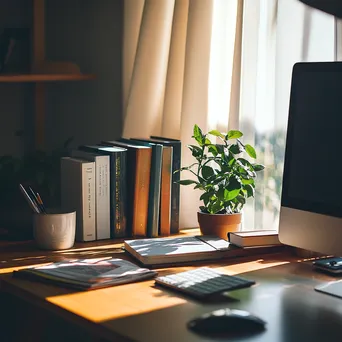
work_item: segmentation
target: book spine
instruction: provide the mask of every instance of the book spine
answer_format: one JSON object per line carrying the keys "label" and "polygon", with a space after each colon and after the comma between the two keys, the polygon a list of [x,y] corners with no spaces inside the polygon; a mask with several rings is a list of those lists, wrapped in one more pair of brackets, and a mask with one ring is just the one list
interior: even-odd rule
{"label": "book spine", "polygon": [[181,143],[174,143],[173,146],[172,174],[171,202],[171,225],[170,230],[171,234],[175,234],[179,233],[179,221],[180,199],[180,184],[176,183],[180,180],[180,172],[174,172],[180,169],[181,165]]}
{"label": "book spine", "polygon": [[171,214],[171,182],[172,174],[171,176],[172,170],[172,152],[173,148],[170,146],[163,146],[162,168],[161,179],[161,186],[160,209],[160,225],[159,234],[163,236],[170,236]]}
{"label": "book spine", "polygon": [[82,164],[82,175],[81,179],[82,185],[82,203],[83,207],[82,214],[82,229],[83,227],[81,241],[93,241],[96,239],[95,218],[95,164],[96,163],[92,162]]}
{"label": "book spine", "polygon": [[73,150],[71,154],[73,157],[80,158],[91,161],[95,161],[95,176],[96,174],[95,185],[96,194],[95,198],[96,208],[95,214],[96,220],[96,236],[97,240],[106,239],[110,239],[110,190],[109,186],[110,180],[110,157],[105,155],[96,155],[96,153],[89,152],[80,150]]}
{"label": "book spine", "polygon": [[[95,188],[94,190],[95,183],[93,174],[94,172],[94,162],[83,162],[74,158],[64,157],[61,160],[61,205],[64,210],[76,211],[76,241],[92,241],[96,239],[95,224],[95,200]],[[83,167],[88,167],[89,171],[88,177]]]}
{"label": "book spine", "polygon": [[151,163],[152,149],[143,149],[141,150],[137,150],[135,156],[136,160],[135,165],[135,179],[133,191],[132,228],[132,236],[140,236],[144,237],[147,236],[148,210],[149,195],[150,181],[151,167]]}
{"label": "book spine", "polygon": [[148,206],[148,214],[147,237],[157,237],[158,235],[159,218],[160,210],[161,177],[162,161],[162,145],[154,145],[152,148],[151,173],[150,178],[149,203]]}
{"label": "book spine", "polygon": [[96,223],[96,232],[98,240],[110,238],[110,179],[109,160],[109,156],[102,156],[96,159]]}
{"label": "book spine", "polygon": [[112,223],[113,221],[112,237],[115,238],[125,237],[127,233],[127,229],[126,224],[127,220],[126,213],[126,198],[127,194],[126,181],[126,152],[115,152],[112,156],[112,169],[113,177],[111,177],[112,187]]}

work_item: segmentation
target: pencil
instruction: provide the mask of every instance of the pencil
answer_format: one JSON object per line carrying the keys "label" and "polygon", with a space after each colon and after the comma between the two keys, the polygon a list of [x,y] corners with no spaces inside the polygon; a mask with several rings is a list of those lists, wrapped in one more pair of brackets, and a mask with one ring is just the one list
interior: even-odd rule
{"label": "pencil", "polygon": [[44,213],[47,213],[45,206],[38,192],[37,191],[37,196],[38,202],[40,205]]}

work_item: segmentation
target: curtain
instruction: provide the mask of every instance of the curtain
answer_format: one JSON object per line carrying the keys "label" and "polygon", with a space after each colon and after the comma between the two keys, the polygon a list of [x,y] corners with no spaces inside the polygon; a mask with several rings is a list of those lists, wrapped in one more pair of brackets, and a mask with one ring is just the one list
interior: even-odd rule
{"label": "curtain", "polygon": [[[255,145],[258,155],[258,161],[266,165],[265,171],[257,181],[256,198],[245,207],[243,229],[266,229],[277,228],[281,186],[287,116],[292,66],[297,61],[334,60],[336,52],[336,28],[333,16],[309,8],[296,0],[124,0],[123,83],[124,122],[123,135],[127,137],[148,137],[153,134],[182,140],[182,165],[189,165],[194,161],[186,146],[191,143],[192,127],[196,123],[205,131],[216,129],[223,131],[239,128],[244,134],[244,142]],[[181,228],[197,226],[196,213],[200,204],[198,192],[187,187],[181,187],[181,201],[180,222]]]}

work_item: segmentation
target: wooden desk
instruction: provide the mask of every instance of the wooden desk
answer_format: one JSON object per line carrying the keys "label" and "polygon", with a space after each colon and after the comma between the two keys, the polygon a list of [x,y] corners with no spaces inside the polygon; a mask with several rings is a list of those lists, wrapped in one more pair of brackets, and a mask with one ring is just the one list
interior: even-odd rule
{"label": "wooden desk", "polygon": [[[324,281],[329,281],[333,278],[312,271],[310,261],[305,262],[286,252],[275,254],[248,256],[237,259],[228,259],[224,261],[196,264],[196,266],[208,265],[219,269],[231,275],[242,274],[246,277],[257,281],[257,285],[251,288],[232,292],[229,297],[223,298],[219,301],[204,304],[187,298],[175,292],[168,291],[154,286],[153,280],[86,292],[77,292],[54,286],[12,278],[11,273],[13,269],[59,260],[66,257],[85,257],[114,256],[130,259],[120,248],[122,244],[113,244],[108,241],[107,245],[97,243],[77,246],[73,250],[58,252],[42,252],[37,250],[30,244],[0,246],[0,268],[1,292],[14,295],[21,303],[30,303],[42,321],[48,312],[70,323],[89,336],[89,341],[128,341],[132,340],[147,341],[209,341],[187,330],[186,322],[203,313],[216,309],[226,307],[246,309],[263,318],[268,323],[266,332],[239,341],[285,342],[308,341],[339,341],[342,335],[342,300],[330,296],[315,292],[313,286]],[[30,322],[32,314],[26,314],[25,321],[32,332],[38,333],[34,340],[39,342],[39,332],[41,327],[49,322],[40,321]],[[157,270],[163,275],[192,268],[183,266]],[[25,341],[30,341],[27,334]]]}

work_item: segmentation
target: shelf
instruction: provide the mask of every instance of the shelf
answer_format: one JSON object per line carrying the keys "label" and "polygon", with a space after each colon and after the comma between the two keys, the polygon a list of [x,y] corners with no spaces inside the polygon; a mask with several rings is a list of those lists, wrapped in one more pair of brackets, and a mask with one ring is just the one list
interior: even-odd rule
{"label": "shelf", "polygon": [[45,82],[66,81],[81,81],[93,79],[96,77],[92,74],[71,74],[65,73],[67,74],[0,74],[0,83],[9,83],[32,82]]}

